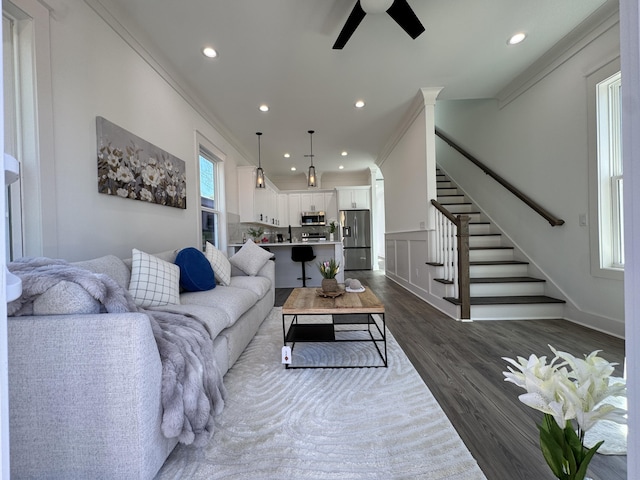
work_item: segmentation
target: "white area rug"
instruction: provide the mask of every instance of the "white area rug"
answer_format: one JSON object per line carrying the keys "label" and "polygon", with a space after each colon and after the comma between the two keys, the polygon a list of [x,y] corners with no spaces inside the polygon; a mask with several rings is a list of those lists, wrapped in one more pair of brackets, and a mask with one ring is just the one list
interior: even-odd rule
{"label": "white area rug", "polygon": [[[589,430],[585,434],[585,447],[590,448],[602,440],[605,441],[597,451],[598,454],[611,455],[626,455],[627,451],[627,440],[628,426],[605,420],[600,420]],[[627,408],[627,397],[611,397],[605,401],[614,405],[620,408]]]}
{"label": "white area rug", "polygon": [[[485,477],[438,404],[392,336],[388,333],[388,368],[286,370],[281,363],[282,333],[281,309],[275,308],[247,349],[225,377],[228,397],[224,410],[216,419],[215,435],[207,448],[199,450],[179,444],[158,474],[158,479],[430,479],[481,480]],[[341,343],[308,346],[307,351],[330,352],[337,355],[360,348],[356,355],[357,361],[375,360],[376,349]],[[297,343],[294,352],[303,350]]]}

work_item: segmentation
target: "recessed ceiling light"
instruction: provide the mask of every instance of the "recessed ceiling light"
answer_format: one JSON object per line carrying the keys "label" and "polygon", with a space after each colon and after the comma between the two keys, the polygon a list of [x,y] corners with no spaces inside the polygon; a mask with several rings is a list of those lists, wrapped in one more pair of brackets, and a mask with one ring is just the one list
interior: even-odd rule
{"label": "recessed ceiling light", "polygon": [[263,112],[268,112],[269,110],[269,106],[265,104],[261,104],[263,105],[260,105],[259,110]]}
{"label": "recessed ceiling light", "polygon": [[525,40],[526,36],[526,34],[522,32],[520,32],[515,34],[509,38],[507,43],[510,45],[515,45],[520,43]]}
{"label": "recessed ceiling light", "polygon": [[294,165],[292,168],[291,166],[291,171],[296,171],[296,167]]}
{"label": "recessed ceiling light", "polygon": [[344,167],[345,166],[341,165],[338,167],[340,170],[344,169]]}
{"label": "recessed ceiling light", "polygon": [[341,153],[342,156],[347,156],[348,154],[348,152],[346,151],[344,151],[342,152]]}
{"label": "recessed ceiling light", "polygon": [[203,54],[209,58],[214,58],[218,56],[217,52],[214,48],[210,47],[205,47],[202,51]]}
{"label": "recessed ceiling light", "polygon": [[358,108],[363,108],[365,106],[365,102],[363,100],[359,100],[355,102],[355,107]]}
{"label": "recessed ceiling light", "polygon": [[284,158],[290,158],[290,154],[289,153],[285,153],[284,156]]}

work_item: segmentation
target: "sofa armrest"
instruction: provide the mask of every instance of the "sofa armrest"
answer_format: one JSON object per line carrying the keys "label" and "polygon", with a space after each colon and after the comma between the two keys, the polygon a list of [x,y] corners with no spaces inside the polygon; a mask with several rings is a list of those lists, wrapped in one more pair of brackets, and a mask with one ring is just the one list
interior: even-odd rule
{"label": "sofa armrest", "polygon": [[11,469],[17,476],[39,478],[152,478],[173,446],[163,437],[159,428],[162,413],[160,395],[162,371],[160,358],[148,316],[140,313],[9,317],[8,322],[11,453]]}
{"label": "sofa armrest", "polygon": [[275,260],[270,260],[266,262],[266,263],[258,273],[257,275],[268,278],[271,282],[272,288],[275,288]]}

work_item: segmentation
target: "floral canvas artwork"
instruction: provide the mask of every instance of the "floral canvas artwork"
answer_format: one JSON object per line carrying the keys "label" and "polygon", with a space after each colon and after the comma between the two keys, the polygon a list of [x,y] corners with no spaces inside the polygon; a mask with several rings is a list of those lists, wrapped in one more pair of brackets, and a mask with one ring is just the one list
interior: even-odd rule
{"label": "floral canvas artwork", "polygon": [[98,167],[98,191],[105,194],[185,209],[186,205],[186,185],[185,162],[101,117],[96,117],[98,149],[97,155]]}

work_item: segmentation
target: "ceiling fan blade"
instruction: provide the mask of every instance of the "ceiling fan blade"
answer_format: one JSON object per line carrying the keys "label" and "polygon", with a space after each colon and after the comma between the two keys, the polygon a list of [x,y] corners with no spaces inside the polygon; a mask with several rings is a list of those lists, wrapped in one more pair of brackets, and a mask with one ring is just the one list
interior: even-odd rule
{"label": "ceiling fan blade", "polygon": [[426,30],[407,2],[407,0],[395,0],[391,7],[386,12],[395,20],[398,25],[402,27],[409,36],[413,39],[417,38],[422,33]]}
{"label": "ceiling fan blade", "polygon": [[366,15],[360,4],[360,0],[358,0],[355,5],[332,48],[335,49],[342,49],[350,38],[358,26]]}

